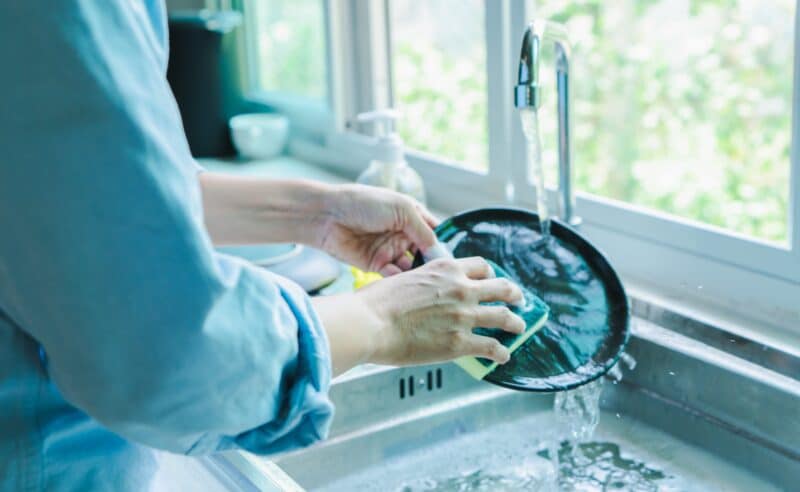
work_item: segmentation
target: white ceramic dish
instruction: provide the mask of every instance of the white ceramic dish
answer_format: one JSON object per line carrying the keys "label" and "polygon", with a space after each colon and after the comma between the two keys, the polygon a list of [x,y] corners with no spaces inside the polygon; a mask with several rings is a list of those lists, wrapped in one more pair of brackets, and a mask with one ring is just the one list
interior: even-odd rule
{"label": "white ceramic dish", "polygon": [[283,115],[271,113],[252,113],[238,115],[231,118],[229,124],[233,144],[240,156],[247,159],[268,159],[281,154],[288,138],[289,126],[288,119]]}
{"label": "white ceramic dish", "polygon": [[220,252],[243,258],[259,266],[266,267],[272,266],[295,257],[302,253],[303,246],[298,244],[291,243],[289,244],[264,244],[248,245],[228,246],[217,248]]}

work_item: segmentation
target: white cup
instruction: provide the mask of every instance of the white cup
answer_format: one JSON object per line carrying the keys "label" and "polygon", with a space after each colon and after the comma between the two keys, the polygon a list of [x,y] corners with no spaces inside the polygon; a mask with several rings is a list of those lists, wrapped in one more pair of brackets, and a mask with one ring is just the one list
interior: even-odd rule
{"label": "white cup", "polygon": [[269,113],[252,113],[238,115],[231,118],[229,122],[229,126],[233,143],[239,155],[248,159],[267,159],[275,157],[281,154],[288,138],[289,126],[288,120],[284,115]]}

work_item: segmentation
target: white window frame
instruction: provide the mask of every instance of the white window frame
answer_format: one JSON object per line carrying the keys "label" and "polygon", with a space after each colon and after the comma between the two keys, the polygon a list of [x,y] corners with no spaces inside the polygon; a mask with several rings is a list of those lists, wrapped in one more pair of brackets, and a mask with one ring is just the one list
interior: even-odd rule
{"label": "white window frame", "polygon": [[[711,312],[724,312],[746,325],[757,321],[760,330],[800,335],[800,143],[798,83],[800,79],[800,5],[795,20],[794,83],[788,245],[782,246],[739,235],[713,226],[589,194],[577,192],[577,212],[585,221],[579,230],[607,254],[624,279],[629,291],[701,306]],[[423,175],[432,208],[448,213],[493,204],[535,208],[535,189],[528,181],[524,139],[512,98],[522,32],[531,16],[526,12],[524,0],[485,0],[489,139],[489,172],[484,174],[460,167],[441,157],[409,149],[408,162]],[[351,124],[356,113],[391,104],[390,43],[387,0],[322,0],[326,10],[329,69],[329,98],[334,109],[335,127],[325,138],[325,147],[298,154],[354,178],[372,156],[373,140]],[[543,105],[542,111],[556,110]],[[585,164],[576,160],[575,168]]]}

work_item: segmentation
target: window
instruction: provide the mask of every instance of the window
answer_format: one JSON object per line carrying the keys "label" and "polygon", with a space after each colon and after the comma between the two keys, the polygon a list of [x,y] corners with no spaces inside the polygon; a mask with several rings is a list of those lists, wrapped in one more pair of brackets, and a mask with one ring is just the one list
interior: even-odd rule
{"label": "window", "polygon": [[[789,241],[789,198],[795,1],[791,0],[653,0],[591,1],[535,0],[530,7],[536,17],[552,19],[566,24],[573,42],[573,140],[576,186],[582,191],[684,217],[744,235],[783,244]],[[556,122],[552,111],[541,112],[547,169],[555,165]],[[553,87],[552,70],[543,69],[546,87]]]}
{"label": "window", "polygon": [[287,93],[320,101],[327,100],[327,76],[326,71],[327,57],[325,41],[326,31],[324,19],[324,3],[320,0],[244,0],[243,9],[247,20],[248,38],[251,44],[249,61],[253,86],[263,91]]}
{"label": "window", "polygon": [[397,129],[409,147],[448,159],[472,170],[485,172],[488,168],[488,141],[486,51],[483,2],[479,0],[430,0],[423,2],[411,0],[390,0],[391,66],[394,103],[404,116]]}
{"label": "window", "polygon": [[[258,23],[258,45],[250,44],[262,86],[273,91],[293,90],[315,98],[327,93],[336,126],[313,126],[322,119],[302,108],[291,115],[293,130],[304,124],[316,131],[321,146],[305,156],[354,178],[375,153],[368,129],[352,123],[356,114],[392,103],[405,113],[398,129],[410,148],[408,162],[423,175],[431,206],[447,213],[500,202],[523,207],[536,206],[517,109],[512,106],[522,34],[529,20],[542,17],[566,24],[573,46],[571,59],[573,162],[578,214],[585,219],[580,232],[606,252],[629,286],[671,298],[716,306],[737,317],[795,327],[800,314],[800,131],[793,121],[798,107],[797,1],[788,0],[428,0],[420,3],[410,0],[245,0],[259,16],[245,14],[248,24]],[[541,126],[547,181],[556,186],[556,104],[551,49],[543,45]],[[324,22],[326,28],[298,37],[286,35],[287,22],[295,33]],[[270,52],[300,50],[283,62],[272,63]],[[308,39],[292,49],[285,43]],[[288,68],[298,60],[305,60],[298,69]]]}
{"label": "window", "polygon": [[242,73],[245,84],[245,103],[250,111],[277,111],[287,116],[291,120],[289,146],[296,149],[298,142],[316,145],[334,125],[331,84],[329,0],[231,0],[230,6],[242,12],[245,20],[241,36],[244,63]]}

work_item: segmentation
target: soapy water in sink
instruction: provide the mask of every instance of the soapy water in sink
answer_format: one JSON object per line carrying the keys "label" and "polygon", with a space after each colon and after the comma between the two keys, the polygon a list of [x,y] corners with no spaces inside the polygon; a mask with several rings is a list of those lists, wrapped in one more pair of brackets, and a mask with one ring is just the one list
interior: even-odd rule
{"label": "soapy water in sink", "polygon": [[[607,415],[601,426],[600,401],[604,383],[602,378],[581,387],[556,394],[552,412],[539,411],[528,416],[477,429],[471,427],[468,420],[456,423],[452,438],[415,450],[384,456],[385,460],[353,475],[346,476],[323,487],[325,491],[468,492],[532,491],[546,492],[587,491],[696,492],[714,490],[749,491],[772,491],[774,487],[702,450],[688,445],[662,432],[620,415]],[[626,354],[619,359],[629,368],[635,367],[636,361]]]}
{"label": "soapy water in sink", "polygon": [[[654,491],[680,490],[672,487],[668,481],[674,478],[661,470],[634,459],[623,457],[619,444],[608,442],[586,442],[574,446],[567,441],[563,441],[557,451],[558,460],[561,464],[558,479],[558,486],[553,485],[552,489],[573,491],[588,490]],[[538,452],[541,457],[549,457],[550,449]]]}
{"label": "soapy water in sink", "polygon": [[[580,452],[576,452],[565,440],[558,451],[563,467],[562,475],[557,484],[552,470],[540,463],[524,462],[519,466],[501,470],[502,473],[493,473],[482,469],[467,471],[459,475],[438,480],[430,479],[415,480],[402,485],[397,491],[402,492],[456,491],[460,492],[533,491],[595,491],[599,490],[650,491],[659,492],[679,489],[670,488],[666,483],[659,485],[662,481],[670,478],[662,471],[651,467],[640,461],[623,456],[618,444],[607,442],[589,442],[580,445]],[[539,457],[548,458],[546,451],[539,451]]]}
{"label": "soapy water in sink", "polygon": [[[619,445],[611,442],[601,442],[591,441],[600,418],[600,400],[605,381],[601,378],[575,389],[557,393],[554,398],[555,433],[545,440],[544,449],[538,450],[537,455],[549,461],[549,466],[524,460],[516,466],[496,470],[476,469],[438,480],[430,478],[412,481],[401,486],[401,492],[436,491],[483,491],[516,490],[558,491],[567,490],[606,490],[653,491],[672,490],[658,483],[672,477],[661,470],[634,459],[623,457]],[[626,353],[625,362],[629,367],[635,367],[635,360]],[[621,380],[621,371],[615,366]]]}
{"label": "soapy water in sink", "polygon": [[[476,429],[468,414],[449,424],[453,433],[450,438],[412,449],[387,447],[382,455],[369,467],[327,483],[318,490],[331,491],[462,492],[538,491],[542,492],[623,490],[628,491],[686,492],[727,491],[776,491],[775,487],[701,449],[688,445],[673,437],[630,418],[614,418],[613,414],[603,416],[594,436],[580,443],[554,439],[560,436],[554,412],[538,411],[526,416]],[[558,476],[552,465],[550,445],[558,442],[555,450],[560,466]],[[432,428],[425,432],[437,433],[442,429]]]}

